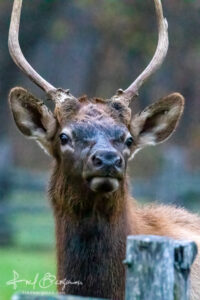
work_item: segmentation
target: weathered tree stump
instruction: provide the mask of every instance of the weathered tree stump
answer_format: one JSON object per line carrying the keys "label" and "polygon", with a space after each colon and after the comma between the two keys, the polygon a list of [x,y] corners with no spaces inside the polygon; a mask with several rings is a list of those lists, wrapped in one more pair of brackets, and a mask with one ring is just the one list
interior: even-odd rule
{"label": "weathered tree stump", "polygon": [[193,262],[196,256],[197,252],[197,248],[196,244],[192,242],[182,241],[176,241],[174,242],[175,250],[175,260],[174,265],[175,269],[175,275],[174,296],[174,300],[185,300],[189,299],[189,281],[190,269]]}
{"label": "weathered tree stump", "polygon": [[189,299],[189,278],[190,268],[197,252],[197,248],[194,242],[179,241],[181,242],[174,241],[165,237],[153,236],[128,236],[127,243],[126,260],[123,262],[127,265],[126,276],[126,300],[185,300]]}

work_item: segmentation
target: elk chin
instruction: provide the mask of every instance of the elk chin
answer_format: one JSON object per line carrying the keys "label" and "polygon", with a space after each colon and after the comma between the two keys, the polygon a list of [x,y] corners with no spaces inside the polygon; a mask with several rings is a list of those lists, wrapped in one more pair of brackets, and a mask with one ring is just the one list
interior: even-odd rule
{"label": "elk chin", "polygon": [[91,178],[88,183],[89,183],[89,188],[94,192],[107,193],[116,191],[119,187],[119,180],[115,178],[105,177],[93,177],[95,178]]}

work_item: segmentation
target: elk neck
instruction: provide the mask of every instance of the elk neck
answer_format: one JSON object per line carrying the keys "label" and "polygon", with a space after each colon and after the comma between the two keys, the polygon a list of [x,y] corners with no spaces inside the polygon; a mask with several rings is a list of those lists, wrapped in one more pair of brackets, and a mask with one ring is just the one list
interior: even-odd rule
{"label": "elk neck", "polygon": [[55,217],[57,246],[58,276],[59,280],[66,279],[73,282],[80,281],[83,285],[67,285],[63,290],[60,286],[60,292],[76,295],[117,299],[123,299],[123,295],[125,278],[125,270],[122,262],[125,257],[125,251],[126,237],[129,233],[128,216],[128,197],[127,178],[122,182],[119,190],[108,195],[96,194],[88,190],[83,182],[79,181],[75,181],[65,175],[59,167],[56,167],[53,173],[49,191]]}

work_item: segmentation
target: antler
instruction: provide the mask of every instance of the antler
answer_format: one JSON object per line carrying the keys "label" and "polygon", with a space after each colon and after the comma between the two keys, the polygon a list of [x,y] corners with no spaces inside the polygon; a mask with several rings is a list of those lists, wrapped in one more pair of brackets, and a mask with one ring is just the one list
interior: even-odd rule
{"label": "antler", "polygon": [[8,45],[10,54],[16,64],[32,81],[47,93],[50,94],[51,91],[55,91],[57,89],[49,83],[36,72],[27,61],[24,56],[21,50],[19,43],[19,30],[21,11],[22,4],[22,0],[14,0],[13,9],[12,11],[10,27],[9,32]]}
{"label": "antler", "polygon": [[151,61],[147,67],[145,69],[131,85],[124,91],[121,89],[118,90],[116,95],[112,97],[112,101],[114,99],[119,99],[119,98],[128,102],[129,103],[131,99],[138,96],[138,94],[139,90],[142,85],[151,75],[157,71],[162,64],[167,54],[169,44],[168,35],[168,24],[166,19],[164,18],[161,0],[154,0],[156,11],[158,25],[159,35],[157,47],[156,51]]}
{"label": "antler", "polygon": [[[154,0],[156,11],[158,23],[159,32],[159,36],[157,48],[153,58],[149,64],[146,68],[132,84],[124,91],[121,89],[118,90],[116,95],[110,99],[121,99],[129,102],[132,98],[137,96],[139,89],[146,80],[160,67],[164,60],[166,56],[168,48],[168,26],[167,21],[164,17],[162,7],[161,0]],[[24,56],[21,50],[19,43],[19,30],[21,11],[22,4],[22,0],[14,0],[13,9],[12,13],[10,26],[8,43],[10,54],[16,64],[31,80],[48,94],[53,97],[50,97],[56,101],[57,89],[49,83],[36,72],[27,61]],[[67,91],[59,91],[63,96],[61,98],[62,102],[67,94],[69,98],[74,97]]]}

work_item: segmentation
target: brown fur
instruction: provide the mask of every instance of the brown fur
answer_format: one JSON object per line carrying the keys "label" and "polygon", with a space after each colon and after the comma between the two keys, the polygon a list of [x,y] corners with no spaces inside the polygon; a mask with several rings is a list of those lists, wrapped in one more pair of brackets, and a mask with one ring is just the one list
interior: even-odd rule
{"label": "brown fur", "polygon": [[[67,286],[64,292],[70,294],[117,299],[123,299],[124,291],[124,268],[121,262],[124,258],[125,252],[126,235],[129,230],[126,218],[126,195],[127,188],[122,185],[120,191],[107,197],[85,192],[85,186],[80,183],[78,190],[76,183],[65,177],[62,170],[57,167],[52,177],[49,194],[52,201],[54,212],[56,228],[58,267],[58,279],[62,279],[66,278],[72,281],[83,281],[83,286]],[[62,286],[59,291],[62,292]]]}

